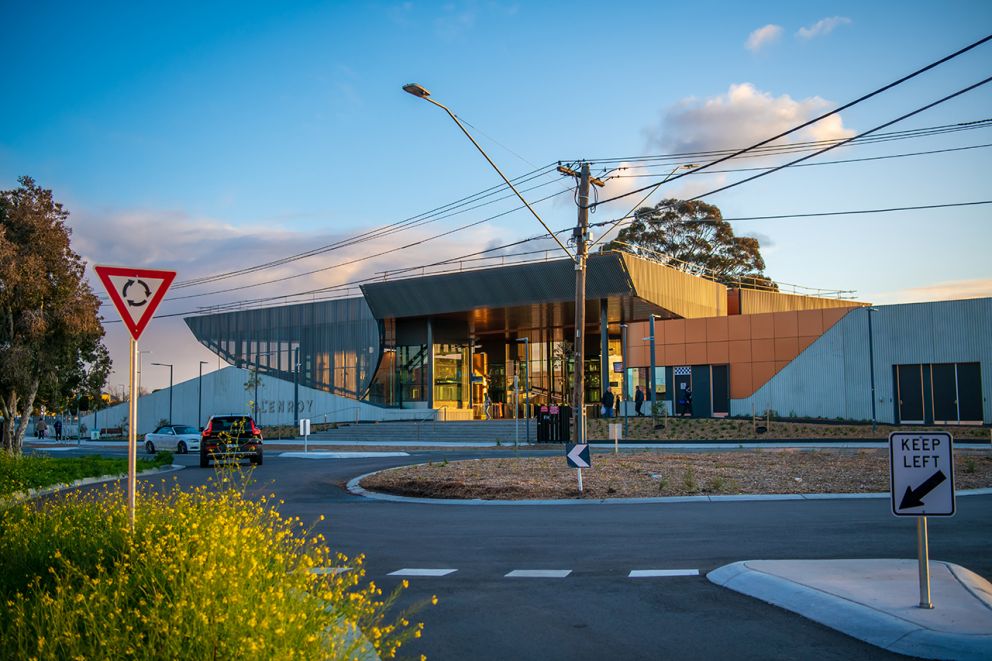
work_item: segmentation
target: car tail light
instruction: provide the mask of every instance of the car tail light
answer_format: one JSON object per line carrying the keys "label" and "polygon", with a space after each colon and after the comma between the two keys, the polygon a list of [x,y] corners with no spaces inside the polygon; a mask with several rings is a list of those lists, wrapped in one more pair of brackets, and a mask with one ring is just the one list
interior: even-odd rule
{"label": "car tail light", "polygon": [[209,421],[207,426],[205,428],[202,433],[203,438],[204,437],[208,436],[211,432],[212,428],[212,421]]}
{"label": "car tail light", "polygon": [[260,430],[256,425],[254,421],[255,420],[251,420],[251,430],[253,435],[261,435],[261,431]]}

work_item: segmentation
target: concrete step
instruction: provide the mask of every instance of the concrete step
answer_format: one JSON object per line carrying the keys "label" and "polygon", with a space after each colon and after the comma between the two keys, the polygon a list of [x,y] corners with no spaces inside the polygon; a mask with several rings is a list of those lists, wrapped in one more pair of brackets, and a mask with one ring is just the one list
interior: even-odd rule
{"label": "concrete step", "polygon": [[[334,429],[312,434],[311,438],[322,440],[376,441],[390,440],[457,441],[463,440],[513,442],[515,438],[521,441],[526,440],[527,425],[525,420],[493,420],[495,421],[405,422],[387,422],[345,425]],[[530,426],[530,438],[536,437],[536,423],[532,420]]]}

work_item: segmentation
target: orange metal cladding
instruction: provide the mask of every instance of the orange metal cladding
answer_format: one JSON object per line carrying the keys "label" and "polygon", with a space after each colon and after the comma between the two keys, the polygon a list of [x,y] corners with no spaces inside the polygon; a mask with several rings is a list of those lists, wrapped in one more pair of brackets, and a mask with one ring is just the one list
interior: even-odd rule
{"label": "orange metal cladding", "polygon": [[[846,307],[662,321],[656,323],[656,362],[658,366],[672,366],[710,364],[729,364],[731,399],[745,398],[751,395],[858,304]],[[647,322],[632,323],[629,335],[631,367],[647,367],[650,363],[649,342],[641,339],[649,335]]]}

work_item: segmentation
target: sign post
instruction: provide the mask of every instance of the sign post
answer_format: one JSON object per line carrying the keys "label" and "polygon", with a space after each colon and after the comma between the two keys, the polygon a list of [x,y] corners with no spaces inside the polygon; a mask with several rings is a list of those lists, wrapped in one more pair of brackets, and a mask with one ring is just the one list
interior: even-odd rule
{"label": "sign post", "polygon": [[299,423],[300,431],[300,435],[304,436],[305,453],[309,452],[308,451],[308,436],[310,435],[311,421],[310,419],[300,419]]}
{"label": "sign post", "polygon": [[890,449],[891,512],[896,516],[917,516],[917,537],[920,591],[920,608],[932,609],[928,560],[928,543],[927,516],[953,516],[955,512],[953,441],[948,432],[892,432],[889,439]]}
{"label": "sign post", "polygon": [[583,491],[582,478],[582,468],[587,468],[591,467],[591,462],[588,444],[584,443],[580,444],[567,443],[566,448],[566,456],[567,462],[570,467],[577,468],[578,482],[578,489],[580,493]]}
{"label": "sign post", "polygon": [[97,265],[95,270],[130,334],[129,347],[129,376],[128,473],[127,490],[129,521],[133,531],[135,521],[136,470],[138,410],[137,401],[138,340],[175,277],[177,272],[126,267],[102,266]]}

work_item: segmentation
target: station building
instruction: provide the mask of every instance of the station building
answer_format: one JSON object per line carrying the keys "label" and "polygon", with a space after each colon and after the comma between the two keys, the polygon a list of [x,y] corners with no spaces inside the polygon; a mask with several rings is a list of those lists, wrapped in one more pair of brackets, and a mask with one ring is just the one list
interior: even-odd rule
{"label": "station building", "polygon": [[[658,259],[623,251],[607,251],[589,256],[583,339],[587,413],[598,416],[600,395],[607,385],[631,406],[636,386],[648,392],[653,345],[656,405],[677,413],[685,389],[692,390],[691,415],[700,417],[744,416],[771,411],[781,417],[878,421],[892,423],[992,424],[992,298],[880,306],[840,298],[789,294],[767,288],[729,287]],[[575,366],[573,357],[575,276],[574,263],[568,258],[388,280],[362,285],[362,297],[191,316],[184,319],[198,340],[232,365],[361,404],[364,411],[382,411],[381,419],[397,419],[407,409],[413,418],[431,412],[441,420],[497,418],[526,414],[526,405],[570,404]]]}

